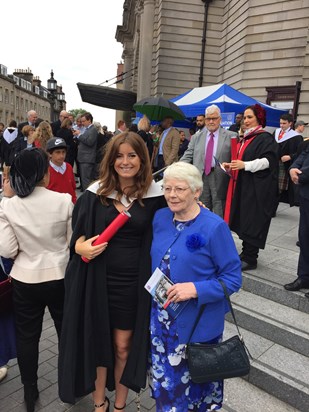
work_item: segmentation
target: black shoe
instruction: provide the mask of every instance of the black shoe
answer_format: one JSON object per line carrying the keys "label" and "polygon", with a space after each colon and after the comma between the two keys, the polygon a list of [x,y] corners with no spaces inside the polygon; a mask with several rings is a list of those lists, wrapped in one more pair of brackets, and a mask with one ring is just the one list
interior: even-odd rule
{"label": "black shoe", "polygon": [[289,291],[299,291],[300,289],[304,289],[309,288],[309,281],[305,281],[300,278],[297,278],[294,282],[284,285],[284,288]]}
{"label": "black shoe", "polygon": [[309,292],[305,294],[305,297],[309,298]]}
{"label": "black shoe", "polygon": [[250,263],[246,262],[243,260],[242,259],[241,266],[242,271],[253,270],[257,268],[257,263]]}
{"label": "black shoe", "polygon": [[300,244],[299,239],[296,243],[296,246],[300,247]]}
{"label": "black shoe", "polygon": [[34,412],[35,408],[35,404],[37,399],[38,399],[39,395],[37,384],[38,383],[30,383],[32,384],[26,383],[28,384],[24,384],[24,399],[26,404],[27,412]]}

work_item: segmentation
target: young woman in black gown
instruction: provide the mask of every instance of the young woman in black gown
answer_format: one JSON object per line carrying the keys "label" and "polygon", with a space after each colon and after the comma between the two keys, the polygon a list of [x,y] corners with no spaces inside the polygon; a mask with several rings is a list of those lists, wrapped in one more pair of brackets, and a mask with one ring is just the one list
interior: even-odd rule
{"label": "young woman in black gown", "polygon": [[[148,344],[150,296],[143,287],[151,274],[150,249],[152,237],[152,220],[155,212],[165,204],[160,185],[153,182],[147,149],[142,139],[134,132],[125,132],[113,138],[107,145],[106,153],[102,162],[99,181],[92,184],[78,200],[73,213],[73,234],[71,244],[72,256],[66,272],[65,283],[66,292],[62,339],[60,344],[59,365],[59,387],[60,397],[64,402],[74,403],[76,398],[92,392],[96,412],[102,412],[109,409],[109,401],[105,396],[105,386],[110,390],[116,389],[114,410],[124,410],[129,387],[138,392],[146,383]],[[116,217],[122,210],[129,210],[131,218],[107,244],[92,246],[94,240]],[[80,256],[84,256],[91,260],[89,264],[83,262]]]}

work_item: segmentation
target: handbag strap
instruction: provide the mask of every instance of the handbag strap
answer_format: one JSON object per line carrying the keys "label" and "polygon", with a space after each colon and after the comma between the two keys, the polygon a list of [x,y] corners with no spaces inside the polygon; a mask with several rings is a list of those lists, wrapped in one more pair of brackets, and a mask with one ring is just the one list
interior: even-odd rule
{"label": "handbag strap", "polygon": [[[235,314],[233,308],[225,283],[220,279],[218,279],[218,281],[221,285],[223,289],[224,293],[225,296],[228,302],[229,306],[235,325],[237,329],[238,335],[242,343],[244,344],[244,340],[240,331],[239,327],[237,323]],[[199,312],[192,329],[189,337],[188,342],[189,343],[194,333],[198,323],[206,307],[206,303],[200,307],[200,308]]]}
{"label": "handbag strap", "polygon": [[220,279],[218,279],[218,280],[222,287],[226,298],[228,302],[231,313],[240,339],[242,342],[243,344],[244,342],[244,340],[241,333],[238,325],[236,319],[235,313],[231,302],[229,294],[228,294],[226,286],[224,282]]}

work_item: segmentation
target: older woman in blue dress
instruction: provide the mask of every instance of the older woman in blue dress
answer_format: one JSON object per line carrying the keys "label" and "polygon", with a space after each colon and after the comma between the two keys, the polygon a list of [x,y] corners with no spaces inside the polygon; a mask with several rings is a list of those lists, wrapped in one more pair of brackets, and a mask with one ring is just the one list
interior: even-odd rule
{"label": "older woman in blue dress", "polygon": [[224,327],[224,318],[228,308],[219,279],[224,282],[230,294],[239,290],[241,283],[241,271],[240,260],[229,229],[225,222],[218,216],[207,209],[201,208],[197,202],[203,186],[201,175],[195,166],[180,161],[168,167],[164,173],[163,188],[168,207],[160,210],[156,213],[153,223],[153,236],[152,253],[153,270],[159,269],[174,283],[167,291],[169,301],[179,303],[183,308],[176,318],[153,300],[151,315],[151,357],[150,378],[151,396],[156,399],[157,412],[177,412],[217,410],[221,409],[223,400],[223,381],[203,384],[193,383],[189,374],[185,351],[194,321],[197,317],[201,305],[207,304],[190,342],[206,342],[215,343],[221,340]]}

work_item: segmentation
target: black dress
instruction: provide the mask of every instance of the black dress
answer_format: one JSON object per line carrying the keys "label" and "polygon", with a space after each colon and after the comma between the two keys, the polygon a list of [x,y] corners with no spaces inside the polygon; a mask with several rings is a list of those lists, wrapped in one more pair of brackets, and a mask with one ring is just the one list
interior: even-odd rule
{"label": "black dress", "polygon": [[[142,240],[145,226],[151,225],[152,217],[145,208],[143,208],[138,203],[134,203],[130,210],[131,218],[120,231],[119,230],[110,242],[106,251],[106,271],[108,302],[109,316],[110,325],[114,329],[133,330],[135,322],[137,309],[138,295],[139,266]],[[116,218],[119,213],[111,200],[110,205],[106,211],[106,225],[108,225]],[[98,221],[102,221],[102,207],[97,208],[97,217]]]}
{"label": "black dress", "polygon": [[150,250],[152,238],[152,219],[158,209],[167,205],[162,194],[143,199],[144,207],[136,201],[130,209],[131,219],[115,235],[104,252],[88,264],[84,263],[74,250],[76,240],[83,235],[88,239],[101,232],[117,215],[117,211],[111,200],[109,206],[104,206],[96,194],[88,190],[78,200],[73,211],[72,223],[73,229],[71,244],[71,257],[65,276],[65,297],[64,314],[59,353],[59,394],[62,401],[75,404],[76,398],[90,393],[95,389],[96,369],[100,365],[108,368],[107,388],[114,391],[114,355],[112,333],[112,328],[133,329],[132,344],[124,372],[121,379],[121,383],[137,392],[146,385],[146,375],[149,338],[150,294],[146,292],[144,286],[151,274]]}

